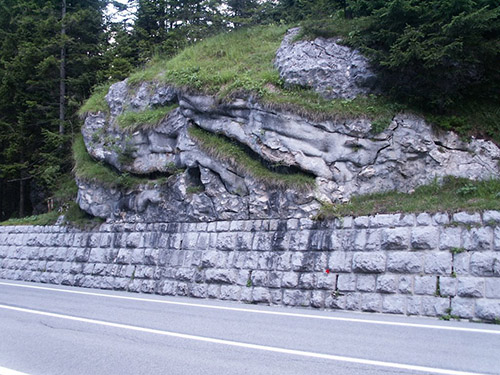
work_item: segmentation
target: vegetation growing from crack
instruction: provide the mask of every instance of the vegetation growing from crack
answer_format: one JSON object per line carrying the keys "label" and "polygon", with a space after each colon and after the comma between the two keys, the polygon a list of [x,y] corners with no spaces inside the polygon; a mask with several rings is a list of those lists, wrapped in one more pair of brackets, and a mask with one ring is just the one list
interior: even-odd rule
{"label": "vegetation growing from crack", "polygon": [[73,171],[76,178],[90,182],[97,182],[107,187],[112,187],[130,189],[149,182],[149,180],[145,178],[141,178],[133,176],[127,173],[119,173],[116,171],[100,162],[96,162],[88,153],[83,140],[83,136],[80,135],[75,138],[73,145],[73,152],[74,166]]}
{"label": "vegetation growing from crack", "polygon": [[116,122],[118,126],[124,130],[131,132],[139,130],[145,130],[154,128],[173,110],[178,107],[177,103],[172,105],[166,106],[144,110],[139,112],[127,111],[121,114],[116,118]]}
{"label": "vegetation growing from crack", "polygon": [[301,172],[294,172],[287,174],[274,172],[263,165],[258,155],[250,155],[242,146],[222,135],[212,133],[195,126],[189,127],[189,134],[198,144],[201,149],[213,157],[227,162],[242,173],[251,175],[252,177],[268,186],[280,188],[293,188],[301,190],[308,190],[314,186],[315,182],[313,177]]}
{"label": "vegetation growing from crack", "polygon": [[[418,187],[412,194],[393,191],[352,197],[350,202],[342,204],[324,204],[316,217],[320,220],[346,216],[372,215],[379,213],[452,212],[465,211],[500,210],[500,180],[494,179],[483,181],[473,181],[463,178],[445,177],[441,183],[436,181],[428,185]],[[464,196],[460,191],[465,186],[475,186],[472,192]]]}

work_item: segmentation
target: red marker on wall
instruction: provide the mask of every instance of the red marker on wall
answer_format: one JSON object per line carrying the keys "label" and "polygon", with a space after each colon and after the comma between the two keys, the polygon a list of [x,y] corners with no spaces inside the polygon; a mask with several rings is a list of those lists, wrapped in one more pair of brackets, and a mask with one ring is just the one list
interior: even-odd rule
{"label": "red marker on wall", "polygon": [[330,273],[330,270],[328,269],[327,268],[325,272],[328,274]]}

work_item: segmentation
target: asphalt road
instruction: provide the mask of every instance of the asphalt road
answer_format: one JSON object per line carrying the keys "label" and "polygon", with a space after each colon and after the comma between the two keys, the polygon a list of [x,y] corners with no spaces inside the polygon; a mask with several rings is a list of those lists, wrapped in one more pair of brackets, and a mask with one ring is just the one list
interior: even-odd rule
{"label": "asphalt road", "polygon": [[433,319],[371,314],[365,314],[258,306],[207,300],[168,297],[7,281],[0,280],[0,375],[18,372],[33,374],[237,374],[441,374],[459,375],[467,373],[500,374],[500,326],[465,322],[446,322]]}

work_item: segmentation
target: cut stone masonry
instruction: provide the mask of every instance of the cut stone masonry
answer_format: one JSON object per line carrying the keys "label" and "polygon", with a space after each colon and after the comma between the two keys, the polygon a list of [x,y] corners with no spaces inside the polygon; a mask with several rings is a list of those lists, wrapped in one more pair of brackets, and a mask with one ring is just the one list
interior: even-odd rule
{"label": "cut stone masonry", "polygon": [[500,319],[500,211],[487,211],[481,214],[388,214],[319,222],[303,219],[275,220],[245,220],[187,223],[171,223],[103,224],[94,231],[83,231],[62,226],[22,226],[0,227],[0,278],[76,286],[238,301],[252,303],[430,316],[446,316],[493,321]]}

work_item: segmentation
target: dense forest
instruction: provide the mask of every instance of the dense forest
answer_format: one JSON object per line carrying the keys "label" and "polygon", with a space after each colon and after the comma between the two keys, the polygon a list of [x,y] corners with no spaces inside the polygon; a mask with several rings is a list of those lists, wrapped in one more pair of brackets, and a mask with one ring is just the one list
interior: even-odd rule
{"label": "dense forest", "polygon": [[[370,58],[379,78],[378,84],[384,96],[400,103],[429,113],[442,127],[499,140],[500,60],[500,7],[497,0],[243,0],[120,0],[0,0],[0,220],[45,212],[62,206],[77,192],[71,175],[72,159],[69,151],[73,137],[80,129],[78,110],[96,87],[123,79],[155,58],[173,56],[187,46],[213,35],[262,24],[302,25],[302,38],[342,36],[344,43],[358,48]],[[483,111],[488,119],[482,129],[474,128],[469,120],[471,111]]]}

